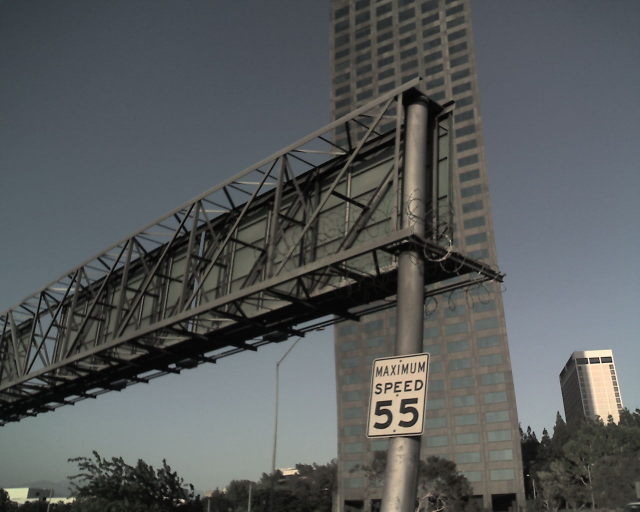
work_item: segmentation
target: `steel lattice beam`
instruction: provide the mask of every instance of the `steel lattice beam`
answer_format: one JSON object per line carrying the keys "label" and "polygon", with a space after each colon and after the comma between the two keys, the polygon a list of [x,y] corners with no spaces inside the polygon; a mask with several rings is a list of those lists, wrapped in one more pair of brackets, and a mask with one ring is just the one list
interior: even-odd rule
{"label": "steel lattice beam", "polygon": [[[383,306],[375,302],[395,294],[397,253],[409,244],[426,257],[426,285],[456,278],[444,288],[462,287],[474,282],[503,279],[501,273],[452,251],[450,245],[449,196],[441,197],[442,186],[435,184],[430,204],[425,205],[430,229],[426,239],[401,226],[399,187],[402,180],[403,96],[418,93],[419,78],[344,117],[223,182],[87,261],[0,315],[0,425],[124,387],[262,346],[346,318],[354,318]],[[436,176],[449,167],[450,115],[433,104],[442,121],[438,126],[432,167]],[[339,133],[346,134],[346,144],[336,143]]]}

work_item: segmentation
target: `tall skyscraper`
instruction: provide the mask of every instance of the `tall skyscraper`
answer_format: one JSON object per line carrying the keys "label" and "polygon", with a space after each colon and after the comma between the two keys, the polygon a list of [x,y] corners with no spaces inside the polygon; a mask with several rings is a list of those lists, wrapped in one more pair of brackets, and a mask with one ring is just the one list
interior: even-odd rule
{"label": "tall skyscraper", "polygon": [[564,407],[567,422],[577,422],[586,418],[601,418],[605,423],[610,415],[617,424],[619,420],[619,413],[623,406],[613,358],[613,354],[611,350],[574,351],[560,373],[560,381]]}
{"label": "tall skyscraper", "polygon": [[[423,76],[429,96],[440,104],[455,99],[455,161],[454,178],[455,224],[454,246],[456,250],[491,264],[497,263],[485,163],[469,0],[331,0],[332,116],[337,118],[375,97],[419,75]],[[523,504],[524,494],[519,429],[500,287],[490,286],[452,293],[429,300],[425,308],[424,351],[432,353],[425,434],[422,441],[422,458],[433,455],[453,460],[473,485],[475,497],[487,508],[506,510],[516,501]],[[388,440],[368,440],[364,434],[368,402],[371,360],[393,354],[395,311],[387,310],[353,322],[336,325],[336,359],[338,406],[340,495],[345,510],[376,509],[383,489],[360,468],[371,465],[375,452],[387,450]]]}

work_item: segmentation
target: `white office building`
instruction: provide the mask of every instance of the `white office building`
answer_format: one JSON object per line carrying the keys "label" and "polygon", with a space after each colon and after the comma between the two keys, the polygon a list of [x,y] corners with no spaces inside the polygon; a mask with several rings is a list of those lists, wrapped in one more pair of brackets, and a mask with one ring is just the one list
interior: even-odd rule
{"label": "white office building", "polygon": [[621,396],[612,350],[601,350],[575,351],[571,356],[560,373],[560,381],[566,418],[567,422],[579,421],[585,417],[592,418],[599,417],[606,423],[610,415],[617,424],[619,420],[619,412],[623,407]]}

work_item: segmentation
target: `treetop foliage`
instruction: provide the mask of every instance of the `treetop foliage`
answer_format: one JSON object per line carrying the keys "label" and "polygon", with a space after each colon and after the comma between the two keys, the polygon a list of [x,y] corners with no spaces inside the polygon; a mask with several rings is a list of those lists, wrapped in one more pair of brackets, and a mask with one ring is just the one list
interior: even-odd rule
{"label": "treetop foliage", "polygon": [[541,508],[554,512],[562,508],[616,508],[635,500],[635,482],[640,480],[640,409],[633,412],[624,409],[617,424],[610,417],[607,422],[587,419],[578,423],[566,423],[558,412],[552,438],[545,430],[539,442],[529,427],[526,432],[521,431],[521,441],[526,490],[529,497],[536,499]]}
{"label": "treetop foliage", "polygon": [[189,510],[195,500],[193,486],[185,484],[163,459],[162,467],[157,470],[142,460],[138,460],[135,466],[129,465],[121,457],[103,458],[94,450],[93,458],[83,457],[68,459],[78,465],[79,473],[69,477],[77,500],[72,510],[91,512],[99,510],[138,512],[169,512],[179,510]]}

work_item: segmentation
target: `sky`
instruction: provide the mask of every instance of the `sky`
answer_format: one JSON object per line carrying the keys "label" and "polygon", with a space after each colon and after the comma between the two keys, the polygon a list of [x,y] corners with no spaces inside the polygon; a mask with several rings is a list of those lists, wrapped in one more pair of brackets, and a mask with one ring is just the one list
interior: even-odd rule
{"label": "sky", "polygon": [[[163,214],[329,121],[329,8],[324,0],[233,1],[121,0],[90,2],[83,0],[0,0],[0,311],[4,311],[70,269]],[[573,350],[613,348],[624,404],[631,409],[640,408],[639,273],[632,263],[640,249],[638,230],[640,186],[640,101],[640,34],[636,27],[640,6],[635,0],[596,1],[592,0],[472,0],[474,35],[495,233],[501,270],[505,272],[504,300],[520,423],[539,432],[554,425],[556,411],[563,411],[557,374]],[[232,479],[257,479],[271,468],[276,363],[293,343],[289,341],[130,388],[0,428],[0,488],[41,480],[60,481],[76,469],[67,459],[92,453],[160,464],[163,458],[199,490],[223,487]],[[337,455],[333,335],[330,329],[305,337],[282,362],[277,466],[327,462]]]}

